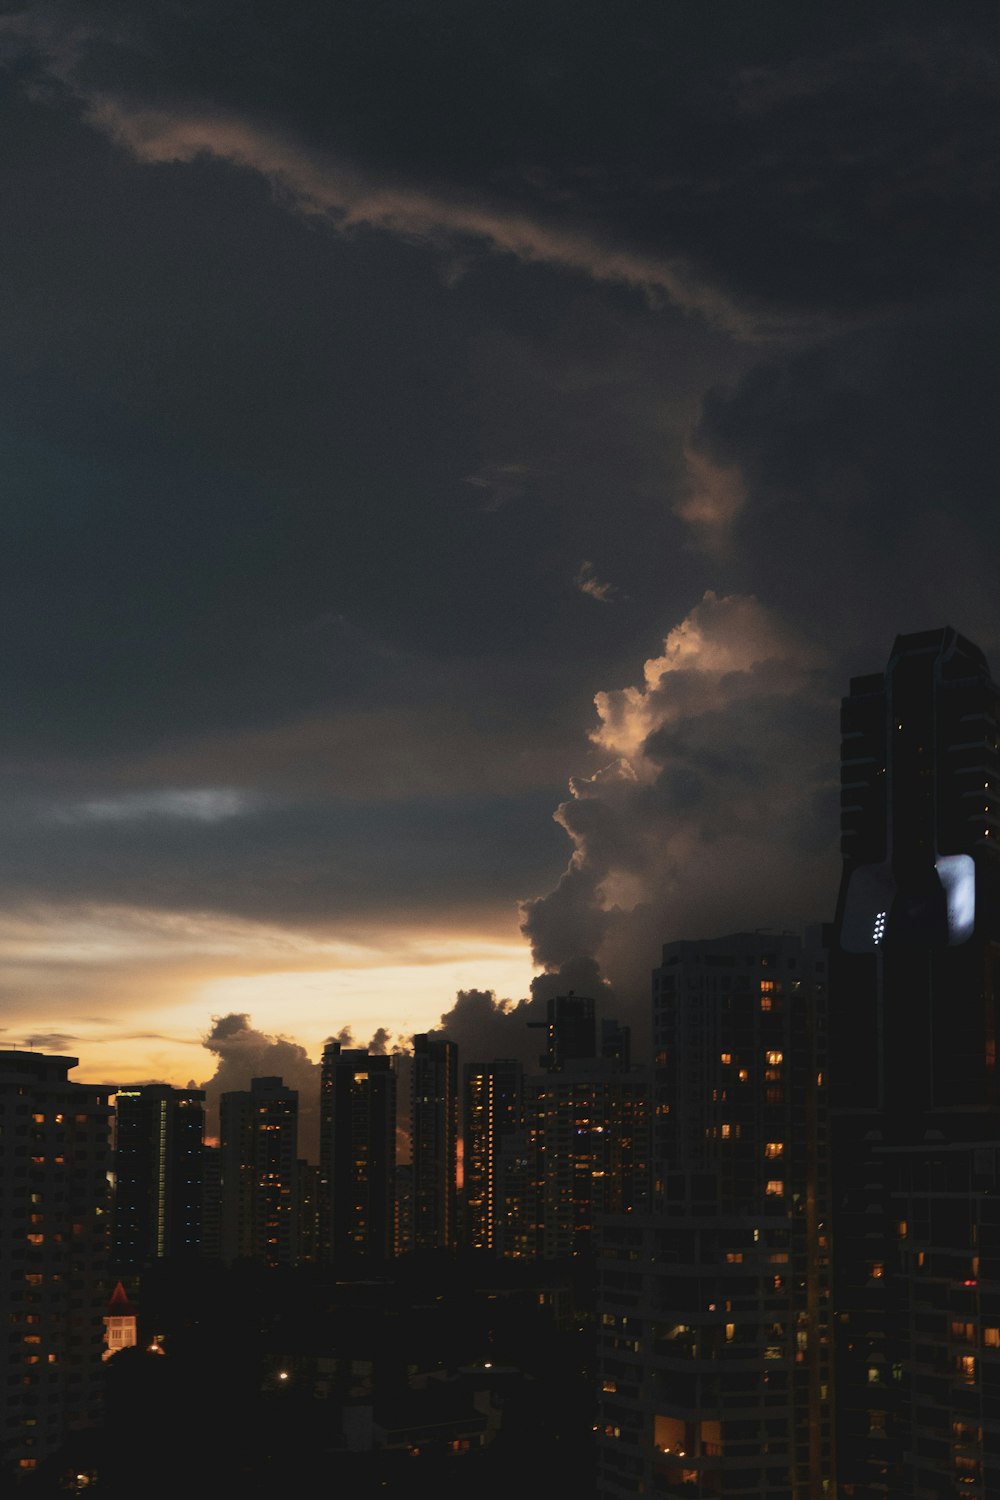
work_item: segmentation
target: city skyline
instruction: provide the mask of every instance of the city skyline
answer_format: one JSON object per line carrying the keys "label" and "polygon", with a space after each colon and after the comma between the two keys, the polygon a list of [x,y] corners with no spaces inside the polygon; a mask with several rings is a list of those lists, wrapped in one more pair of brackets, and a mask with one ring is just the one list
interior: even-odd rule
{"label": "city skyline", "polygon": [[995,36],[986,7],[886,6],[812,16],[793,6],[476,7],[440,4],[253,7],[94,4],[85,16],[54,0],[0,18],[0,100],[5,128],[0,450],[6,499],[1,933],[3,1046],[78,1056],[75,1081],[245,1087],[252,1074],[314,1079],[327,1038],[392,1050],[445,1023],[454,1039],[481,1038],[483,1059],[535,1050],[526,1024],[549,995],[576,989],[644,1034],[651,976],[663,942],[832,919],[837,893],[838,708],[849,677],[882,669],[897,634],[952,625],[1000,664],[995,486]]}

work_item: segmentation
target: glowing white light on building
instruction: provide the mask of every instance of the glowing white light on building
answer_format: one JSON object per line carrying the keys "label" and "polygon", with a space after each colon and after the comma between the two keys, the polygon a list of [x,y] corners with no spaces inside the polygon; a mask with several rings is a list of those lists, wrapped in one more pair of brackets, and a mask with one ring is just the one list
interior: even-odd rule
{"label": "glowing white light on building", "polygon": [[964,942],[972,936],[975,920],[975,868],[973,858],[967,854],[941,856],[936,862],[936,870],[946,893],[949,944],[956,945]]}

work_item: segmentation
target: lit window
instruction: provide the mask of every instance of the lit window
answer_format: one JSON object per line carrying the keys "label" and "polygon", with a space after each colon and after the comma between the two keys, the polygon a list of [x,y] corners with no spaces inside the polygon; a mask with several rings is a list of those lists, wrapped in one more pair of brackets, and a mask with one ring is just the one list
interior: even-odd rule
{"label": "lit window", "polygon": [[989,1326],[983,1328],[983,1342],[986,1347],[1000,1347],[1000,1327]]}
{"label": "lit window", "polygon": [[767,1181],[766,1188],[766,1195],[771,1196],[784,1196],[784,1183],[782,1180],[772,1179]]}
{"label": "lit window", "polygon": [[766,1159],[774,1159],[782,1156],[784,1147],[782,1142],[767,1142],[765,1146],[765,1150],[764,1154]]}
{"label": "lit window", "polygon": [[766,1059],[767,1063],[773,1066],[781,1064],[783,1060],[783,1053],[778,1050],[769,1050],[766,1055]]}
{"label": "lit window", "polygon": [[966,1384],[974,1384],[976,1380],[976,1357],[972,1355],[960,1355],[956,1361],[956,1369],[959,1376]]}
{"label": "lit window", "polygon": [[879,1261],[869,1262],[868,1271],[868,1275],[870,1279],[883,1279],[885,1272],[885,1267],[883,1262]]}
{"label": "lit window", "polygon": [[720,1056],[720,1060],[723,1065],[730,1065],[732,1062],[732,1054],[724,1051]]}

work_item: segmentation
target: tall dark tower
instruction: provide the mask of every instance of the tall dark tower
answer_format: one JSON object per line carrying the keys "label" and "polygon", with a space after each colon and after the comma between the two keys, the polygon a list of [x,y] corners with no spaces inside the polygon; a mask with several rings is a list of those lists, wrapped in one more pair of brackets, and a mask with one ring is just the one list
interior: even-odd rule
{"label": "tall dark tower", "polygon": [[457,1243],[458,1048],[452,1040],[421,1033],[415,1036],[411,1072],[410,1111],[413,1196],[413,1245],[416,1250],[455,1250]]}
{"label": "tall dark tower", "polygon": [[[995,1177],[1000,1118],[996,1052],[996,1001],[1000,978],[1000,759],[997,742],[1000,696],[981,650],[950,627],[897,637],[884,673],[853,679],[842,706],[841,821],[842,874],[831,959],[830,1067],[834,1166],[834,1250],[837,1333],[838,1480],[845,1493],[863,1496],[952,1494],[984,1460],[969,1456],[983,1432],[982,1346],[986,1331],[980,1253],[991,1236],[989,1186]],[[955,1327],[976,1351],[951,1347]]]}
{"label": "tall dark tower", "polygon": [[464,1239],[467,1247],[496,1253],[501,1236],[504,1214],[502,1183],[503,1148],[522,1129],[524,1080],[522,1064],[514,1059],[498,1059],[488,1063],[468,1063],[464,1070],[463,1194],[465,1209]]}
{"label": "tall dark tower", "polygon": [[393,1253],[393,1216],[396,1151],[396,1075],[391,1056],[369,1054],[366,1050],[345,1048],[336,1041],[328,1043],[323,1050],[321,1084],[320,1192],[321,1257],[342,1267],[359,1258],[386,1261]]}
{"label": "tall dark tower", "polygon": [[998,1105],[994,971],[1000,954],[1000,760],[996,743],[1000,695],[980,650],[950,628],[897,638],[885,673],[854,679],[842,709],[842,876],[836,922],[843,976],[835,1019],[844,1052],[838,1054],[833,1099],[843,1107],[881,1112],[895,1135],[908,1134],[928,1112],[993,1109]]}
{"label": "tall dark tower", "polygon": [[246,1257],[269,1267],[296,1265],[298,1244],[296,1173],[297,1164],[298,1092],[287,1088],[279,1076],[252,1078],[249,1090],[224,1092],[220,1100],[221,1228],[222,1257],[228,1264]]}
{"label": "tall dark tower", "polygon": [[530,1027],[546,1029],[547,1039],[546,1050],[539,1059],[540,1066],[550,1073],[561,1071],[568,1061],[578,1058],[591,1059],[597,1055],[597,1036],[594,1001],[591,997],[578,996],[571,990],[567,995],[550,997],[547,1003],[547,1018],[545,1022],[528,1021]]}
{"label": "tall dark tower", "polygon": [[179,1089],[163,1084],[146,1084],[115,1091],[115,1138],[112,1261],[118,1275],[134,1274],[160,1260],[192,1259],[202,1254],[202,1234],[205,1095],[203,1090]]}

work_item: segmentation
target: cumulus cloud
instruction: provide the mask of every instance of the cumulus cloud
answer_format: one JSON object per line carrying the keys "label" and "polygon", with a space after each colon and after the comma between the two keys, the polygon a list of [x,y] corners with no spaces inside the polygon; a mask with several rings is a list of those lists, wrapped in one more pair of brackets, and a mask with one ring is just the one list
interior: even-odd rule
{"label": "cumulus cloud", "polygon": [[819,651],[785,629],[754,596],[718,596],[710,591],[665,640],[662,653],[646,662],[642,684],[597,694],[593,745],[611,757],[591,775],[572,778],[569,797],[554,814],[575,848],[555,889],[522,905],[523,927],[536,961],[557,976],[584,960],[615,990],[617,1012],[630,1021],[640,1041],[648,1036],[649,974],[664,941],[759,926],[792,926],[829,917],[835,865],[836,698]]}
{"label": "cumulus cloud", "polygon": [[494,990],[459,990],[450,1009],[442,1014],[432,1033],[455,1042],[459,1050],[460,1067],[467,1063],[485,1063],[495,1059],[516,1059],[528,1074],[541,1070],[545,1046],[544,1027],[547,1021],[549,999],[571,992],[594,999],[597,1019],[611,1018],[615,1013],[615,998],[612,988],[594,959],[584,956],[575,958],[535,977],[531,982],[529,995],[516,1000],[498,997]]}
{"label": "cumulus cloud", "polygon": [[460,1062],[483,1063],[496,1058],[517,1058],[528,1070],[537,1066],[537,1056],[541,1049],[536,1031],[529,1029],[529,1023],[544,1019],[544,1007],[527,997],[516,1000],[498,997],[494,991],[470,989],[457,992],[452,1008],[442,1014],[434,1032],[455,1042],[459,1049]]}

